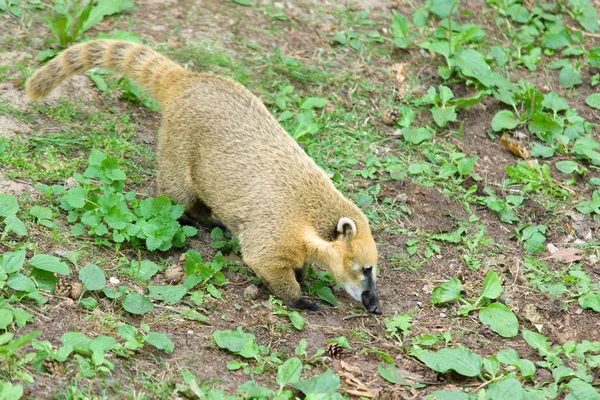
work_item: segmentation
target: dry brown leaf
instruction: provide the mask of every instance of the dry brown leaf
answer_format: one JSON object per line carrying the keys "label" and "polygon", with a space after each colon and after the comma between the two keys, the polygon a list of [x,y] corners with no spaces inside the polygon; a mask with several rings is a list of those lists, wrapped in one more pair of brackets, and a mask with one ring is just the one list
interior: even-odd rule
{"label": "dry brown leaf", "polygon": [[404,67],[404,66],[408,64],[402,63],[398,63],[393,65],[390,69],[392,72],[396,72],[396,79],[399,84],[402,84],[405,80],[406,79],[405,74],[406,73]]}
{"label": "dry brown leaf", "polygon": [[343,370],[344,370],[351,373],[362,374],[361,369],[348,363],[343,361],[341,361],[340,364]]}
{"label": "dry brown leaf", "polygon": [[543,317],[538,311],[535,305],[530,303],[525,305],[523,309],[521,314],[534,325],[543,323]]}
{"label": "dry brown leaf", "polygon": [[516,142],[509,139],[505,133],[500,140],[501,144],[508,150],[515,155],[521,158],[526,159],[530,157],[530,153],[529,150],[521,146],[520,142]]}
{"label": "dry brown leaf", "polygon": [[[350,372],[344,371],[338,371],[338,374],[346,380],[344,380],[350,387],[351,385],[352,389],[344,389],[347,393],[356,396],[362,397],[373,398],[377,395],[377,391],[372,389],[361,382]],[[347,365],[349,364],[343,363]]]}
{"label": "dry brown leaf", "polygon": [[571,262],[581,260],[583,257],[583,252],[581,249],[573,248],[566,248],[568,249],[563,249],[555,252],[549,256],[553,259],[556,259],[560,261],[567,262]]}

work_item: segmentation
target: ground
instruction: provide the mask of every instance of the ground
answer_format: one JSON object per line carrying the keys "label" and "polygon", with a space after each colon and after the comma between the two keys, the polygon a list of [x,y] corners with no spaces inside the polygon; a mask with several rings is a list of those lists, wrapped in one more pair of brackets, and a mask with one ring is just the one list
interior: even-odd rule
{"label": "ground", "polygon": [[[47,18],[51,12],[37,2],[20,0],[13,12],[0,12],[0,193],[15,196],[26,234],[10,227],[12,215],[0,206],[2,267],[0,278],[0,332],[14,333],[14,339],[1,337],[0,398],[12,398],[7,381],[26,398],[165,398],[233,395],[272,399],[275,394],[248,394],[246,381],[277,392],[282,362],[295,356],[303,365],[303,381],[331,370],[342,378],[337,392],[345,398],[389,398],[585,398],[599,398],[600,306],[600,198],[597,148],[600,99],[594,100],[600,65],[597,19],[582,19],[600,6],[596,0],[561,2],[543,7],[532,1],[464,1],[453,7],[450,0],[402,2],[366,1],[146,1],[95,22],[77,40],[131,34],[189,69],[234,77],[257,95],[318,164],[328,172],[339,189],[362,208],[369,218],[380,255],[377,284],[384,315],[369,315],[316,266],[304,290],[323,312],[295,314],[272,297],[241,261],[233,239],[202,229],[182,246],[153,252],[141,241],[116,244],[111,235],[75,234],[77,219],[58,193],[39,187],[98,188],[99,177],[88,184],[77,178],[93,160],[93,148],[113,158],[127,177],[117,192],[131,192],[141,199],[157,195],[154,181],[155,145],[161,118],[156,103],[108,71],[99,70],[67,80],[44,102],[27,103],[24,82],[46,59],[68,45],[53,37]],[[253,357],[223,345],[218,335],[239,328],[253,335],[261,350]],[[66,265],[74,274],[57,282],[37,274],[35,255],[51,255],[54,265]],[[215,272],[192,290],[184,279],[196,254],[201,254],[203,268],[222,268],[226,282]],[[107,280],[99,288],[80,291],[90,263],[100,268]],[[329,377],[320,397],[298,383],[292,395],[334,399],[337,379]],[[99,343],[110,342],[102,351],[76,345],[63,335],[78,331]],[[136,312],[115,294],[120,286],[124,296],[153,302],[154,309]],[[155,286],[190,289],[172,301],[151,291]],[[9,255],[24,250],[27,261],[20,272],[9,270]],[[33,331],[40,333],[12,355],[8,346]],[[122,331],[127,324],[137,330],[137,347]],[[479,298],[496,281],[501,284],[501,293]],[[500,100],[512,81],[513,107]],[[33,277],[34,286],[26,291],[17,278]],[[16,307],[31,314],[27,323],[18,321]],[[452,11],[452,44],[448,45],[448,13]],[[505,349],[517,351],[517,361],[507,362]],[[73,345],[74,352],[60,356],[60,345]],[[537,366],[531,375],[522,366],[528,359]],[[495,303],[503,313],[484,319]],[[444,52],[452,46],[449,77]],[[553,109],[553,93],[567,102]],[[387,121],[390,109],[398,111],[399,121]],[[518,323],[518,332],[508,333],[501,328]],[[481,95],[465,108],[460,99]],[[444,348],[469,350],[442,356]],[[449,88],[455,99],[439,102]],[[344,350],[335,356],[331,343],[338,343]],[[432,86],[438,93],[432,101],[426,95]],[[290,391],[298,378],[283,381]],[[450,117],[445,121],[435,119],[437,112]],[[492,69],[477,69],[479,60]],[[139,268],[154,270],[144,277]]]}

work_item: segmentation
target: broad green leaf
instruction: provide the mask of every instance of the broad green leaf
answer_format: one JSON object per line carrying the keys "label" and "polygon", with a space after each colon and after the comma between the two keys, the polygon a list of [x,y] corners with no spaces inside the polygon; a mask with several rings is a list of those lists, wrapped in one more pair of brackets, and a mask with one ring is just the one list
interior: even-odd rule
{"label": "broad green leaf", "polygon": [[304,329],[305,322],[302,316],[296,311],[290,311],[288,315],[289,318],[291,322],[295,329],[300,330]]}
{"label": "broad green leaf", "polygon": [[116,340],[110,336],[99,336],[92,340],[89,345],[89,348],[92,353],[92,360],[96,366],[101,365],[104,359],[106,353],[114,348],[116,344]]}
{"label": "broad green leaf", "polygon": [[545,336],[532,331],[524,330],[522,332],[525,340],[531,347],[539,351],[540,356],[545,357],[550,354],[550,344]]}
{"label": "broad green leaf", "polygon": [[586,104],[591,107],[596,109],[600,109],[600,93],[594,93],[586,98]]}
{"label": "broad green leaf", "polygon": [[99,290],[105,287],[106,280],[104,272],[100,268],[94,264],[89,264],[79,270],[79,278],[83,284],[86,290]]}
{"label": "broad green leaf", "polygon": [[331,395],[337,392],[340,385],[340,377],[331,370],[328,370],[320,375],[307,380],[301,380],[294,384],[294,388],[295,388],[308,396],[320,394]]}
{"label": "broad green leaf", "polygon": [[570,63],[560,71],[559,78],[559,84],[563,87],[568,89],[580,84],[583,83],[581,76],[579,71],[574,68]]}
{"label": "broad green leaf", "polygon": [[513,378],[508,378],[495,383],[491,384],[488,390],[488,399],[499,400],[509,400],[526,399],[526,393],[523,388],[521,384],[517,379]]}
{"label": "broad green leaf", "polygon": [[21,269],[25,260],[26,254],[25,250],[20,250],[16,252],[7,252],[3,254],[0,260],[0,265],[2,266],[5,273],[10,274],[17,272]]}
{"label": "broad green leaf", "polygon": [[183,296],[187,293],[187,289],[183,285],[169,286],[159,286],[149,285],[148,288],[150,297],[163,301],[170,305],[173,305],[179,302]]}
{"label": "broad green leaf", "polygon": [[86,297],[88,298],[84,298],[79,301],[78,304],[82,305],[85,308],[89,310],[93,310],[93,309],[97,308],[98,304],[96,300],[92,297]]}
{"label": "broad green leaf", "polygon": [[[248,381],[241,385],[237,388],[237,392],[243,395],[247,399],[266,399],[273,395],[272,394],[271,390],[263,387],[258,386],[254,381]],[[236,1],[243,1],[241,0],[233,0]]]}
{"label": "broad green leaf", "polygon": [[292,357],[287,360],[279,367],[276,379],[276,381],[282,388],[288,384],[294,384],[299,381],[302,370],[302,362],[297,357]]}
{"label": "broad green leaf", "polygon": [[110,15],[122,12],[122,11],[129,10],[133,8],[133,2],[130,0],[98,0],[97,4],[93,7],[88,17],[82,25],[81,30],[82,33],[89,29],[94,25],[102,21],[104,17]]}
{"label": "broad green leaf", "polygon": [[168,354],[172,354],[174,350],[174,345],[172,341],[168,338],[166,334],[158,332],[150,332],[145,336],[145,341],[153,346],[158,349],[163,351]]}
{"label": "broad green leaf", "polygon": [[27,230],[25,225],[20,219],[13,215],[10,215],[4,219],[5,228],[5,232],[13,232],[18,235],[23,236],[27,236]]}
{"label": "broad green leaf", "polygon": [[39,220],[44,219],[52,219],[52,212],[49,208],[45,207],[37,206],[31,207],[30,214],[35,217]]}
{"label": "broad green leaf", "polygon": [[413,383],[409,381],[411,379],[410,376],[398,369],[392,364],[379,364],[378,369],[379,375],[387,381],[391,383],[405,386],[409,386],[413,388],[421,388],[426,386],[418,383]]}
{"label": "broad green leaf", "polygon": [[143,314],[148,312],[152,310],[154,306],[148,297],[137,294],[129,294],[123,299],[122,304],[123,308],[127,311],[133,314]]}
{"label": "broad green leaf", "polygon": [[256,338],[252,334],[243,332],[241,327],[238,327],[236,331],[214,331],[213,337],[216,343],[220,348],[224,348],[234,353],[239,354],[247,358],[254,358],[258,359],[259,352],[258,347],[254,342]]}
{"label": "broad green leaf", "polygon": [[403,138],[408,142],[416,145],[421,143],[432,138],[432,134],[429,130],[425,128],[420,127],[415,129],[410,129],[408,128],[403,130]]}
{"label": "broad green leaf", "polygon": [[91,339],[85,335],[79,332],[67,332],[62,336],[61,341],[64,346],[68,346],[72,347],[76,351],[80,352],[89,353],[90,351],[90,347]]}
{"label": "broad green leaf", "polygon": [[313,97],[310,97],[303,99],[300,104],[299,109],[303,110],[307,110],[315,108],[323,108],[327,104],[327,100],[323,98]]}
{"label": "broad green leaf", "polygon": [[540,143],[534,143],[533,148],[532,146],[531,152],[532,156],[536,157],[549,158],[553,156],[555,152],[553,148],[539,144]]}
{"label": "broad green leaf", "polygon": [[32,257],[29,262],[32,267],[43,270],[64,275],[70,275],[71,273],[70,269],[65,263],[60,261],[57,257],[45,254],[39,254]]}
{"label": "broad green leaf", "polygon": [[445,127],[449,121],[450,122],[456,121],[457,115],[454,107],[449,106],[445,107],[432,106],[431,110],[432,116],[434,120],[439,127]]}
{"label": "broad green leaf", "polygon": [[479,318],[482,323],[490,326],[491,330],[503,337],[515,337],[518,333],[518,320],[514,313],[506,306],[500,303],[493,303],[479,311]]}
{"label": "broad green leaf", "polygon": [[453,64],[459,67],[462,74],[468,77],[474,78],[480,81],[484,85],[488,87],[492,87],[496,85],[495,78],[490,68],[482,54],[477,51],[468,49],[470,50],[462,50],[456,54],[453,60]]}
{"label": "broad green leaf", "polygon": [[474,167],[477,160],[477,156],[475,156],[468,158],[464,158],[457,163],[458,172],[461,176],[465,176],[471,173]]}
{"label": "broad green leaf", "polygon": [[503,291],[502,286],[500,282],[498,274],[494,271],[490,270],[487,274],[484,280],[483,285],[482,292],[481,296],[491,299],[495,299],[499,297]]}
{"label": "broad green leaf", "polygon": [[533,133],[537,135],[539,139],[540,139],[551,145],[554,144],[554,139],[562,133],[563,129],[558,123],[554,121],[552,117],[548,113],[536,112],[532,117],[531,121],[528,126],[528,129]]}
{"label": "broad green leaf", "polygon": [[477,376],[481,371],[483,361],[481,356],[472,352],[468,349],[462,348],[444,348],[434,353],[432,352],[425,352],[417,357],[430,368],[437,372],[445,373],[449,370],[453,370],[464,376],[471,377]]}
{"label": "broad green leaf", "polygon": [[13,314],[11,310],[3,308],[0,308],[0,330],[7,330],[8,326],[13,322]]}
{"label": "broad green leaf", "polygon": [[326,301],[327,302],[333,306],[338,306],[339,302],[334,295],[331,289],[327,286],[320,286],[316,291],[317,296],[322,300]]}
{"label": "broad green leaf", "polygon": [[517,352],[511,349],[505,349],[500,351],[497,355],[498,360],[502,363],[513,366],[518,368],[524,378],[532,379],[534,374],[536,370],[535,366],[533,362],[527,359],[520,359]]}
{"label": "broad green leaf", "polygon": [[507,110],[501,110],[494,116],[491,123],[492,129],[496,132],[506,129],[511,130],[517,127],[520,122],[516,119],[511,111]]}
{"label": "broad green leaf", "polygon": [[33,280],[29,278],[22,274],[18,273],[13,275],[8,278],[7,282],[7,286],[16,291],[31,292],[35,291],[37,289],[35,284]]}
{"label": "broad green leaf", "polygon": [[542,105],[547,108],[550,109],[556,113],[561,111],[565,111],[569,109],[569,106],[566,100],[558,95],[554,92],[550,92],[544,96],[544,101],[543,99]]}
{"label": "broad green leaf", "polygon": [[85,204],[87,192],[83,187],[74,187],[65,192],[63,196],[67,203],[72,207],[76,209],[79,208],[83,208]]}
{"label": "broad green leaf", "polygon": [[574,172],[578,171],[579,167],[579,166],[576,162],[568,160],[562,160],[564,161],[559,161],[555,163],[556,168],[561,172],[567,174],[571,174]]}
{"label": "broad green leaf", "polygon": [[458,278],[454,278],[436,287],[432,292],[430,303],[433,304],[440,304],[456,300],[460,298],[460,292],[462,288],[462,284]]}
{"label": "broad green leaf", "polygon": [[434,391],[432,394],[434,400],[469,400],[469,396],[466,393],[458,391],[442,390],[438,390],[440,391]]}
{"label": "broad green leaf", "polygon": [[18,203],[15,197],[11,195],[7,194],[0,194],[0,217],[7,217],[13,215],[15,215],[19,208]]}
{"label": "broad green leaf", "polygon": [[144,260],[140,263],[135,260],[131,262],[130,270],[129,270],[132,275],[146,281],[150,280],[160,269],[158,265],[153,262],[148,260]]}
{"label": "broad green leaf", "polygon": [[578,301],[581,307],[585,309],[592,309],[597,312],[600,312],[600,292],[595,292],[591,291],[586,294],[580,297],[579,297]]}

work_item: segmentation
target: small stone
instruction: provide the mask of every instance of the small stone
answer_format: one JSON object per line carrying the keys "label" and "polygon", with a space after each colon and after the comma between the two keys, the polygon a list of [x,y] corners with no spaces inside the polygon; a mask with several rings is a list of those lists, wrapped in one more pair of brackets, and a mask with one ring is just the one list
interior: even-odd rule
{"label": "small stone", "polygon": [[408,195],[405,193],[399,193],[394,199],[393,203],[405,204],[408,200]]}
{"label": "small stone", "polygon": [[257,298],[258,294],[258,288],[255,284],[251,284],[245,288],[244,293],[243,295],[245,300],[253,300]]}
{"label": "small stone", "polygon": [[443,312],[442,312],[438,315],[440,315],[440,318],[446,318],[447,316],[447,314]]}
{"label": "small stone", "polygon": [[424,304],[420,301],[417,301],[416,304],[417,307],[422,308],[423,308]]}
{"label": "small stone", "polygon": [[547,245],[547,249],[551,254],[555,253],[560,250],[557,247],[551,243],[548,243]]}
{"label": "small stone", "polygon": [[579,306],[575,312],[576,314],[580,315],[584,312],[583,308],[580,307]]}
{"label": "small stone", "polygon": [[65,189],[72,189],[72,188],[80,186],[80,183],[76,181],[73,177],[68,177],[70,178],[67,178],[64,185]]}
{"label": "small stone", "polygon": [[387,125],[392,126],[396,124],[400,119],[401,115],[399,111],[394,108],[393,108],[385,110],[382,114],[382,122]]}
{"label": "small stone", "polygon": [[109,281],[112,285],[116,285],[120,284],[120,280],[115,277],[111,277],[110,276]]}
{"label": "small stone", "polygon": [[74,300],[78,300],[83,290],[83,285],[82,283],[78,281],[74,281],[71,285],[71,289],[70,298]]}

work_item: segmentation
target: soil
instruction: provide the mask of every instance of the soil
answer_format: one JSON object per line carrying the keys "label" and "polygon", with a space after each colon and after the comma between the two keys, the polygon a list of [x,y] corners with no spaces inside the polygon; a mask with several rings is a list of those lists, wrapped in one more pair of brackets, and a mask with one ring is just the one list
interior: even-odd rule
{"label": "soil", "polygon": [[[325,313],[304,313],[308,326],[302,331],[280,328],[286,320],[273,314],[268,292],[261,285],[256,299],[244,300],[244,292],[250,282],[248,273],[227,272],[231,283],[221,290],[226,301],[213,300],[203,305],[211,317],[208,324],[185,321],[166,307],[158,307],[149,315],[139,318],[123,313],[116,314],[135,327],[145,320],[153,320],[152,330],[166,333],[175,345],[175,352],[170,356],[146,346],[131,359],[111,358],[116,369],[105,383],[79,379],[80,386],[88,381],[90,393],[102,393],[107,387],[141,389],[141,382],[129,379],[144,370],[156,380],[181,381],[180,368],[187,369],[204,383],[210,383],[231,393],[250,378],[242,371],[229,371],[226,366],[235,356],[216,348],[211,336],[216,330],[241,328],[255,335],[258,343],[283,354],[292,354],[301,339],[307,339],[309,355],[324,347],[331,340],[343,335],[349,339],[352,349],[345,352],[342,361],[358,368],[355,376],[375,390],[389,386],[380,376],[377,369],[381,359],[368,350],[375,348],[390,354],[398,367],[416,374],[422,381],[436,384],[416,392],[406,387],[395,387],[392,399],[407,395],[420,398],[437,389],[474,384],[474,380],[455,381],[453,376],[435,374],[415,359],[407,356],[386,334],[385,319],[399,313],[413,313],[413,334],[455,332],[450,344],[464,346],[486,357],[506,347],[517,350],[521,358],[540,359],[521,337],[505,339],[481,327],[475,315],[468,318],[453,317],[454,307],[441,308],[428,305],[432,289],[449,278],[460,277],[466,296],[475,296],[487,271],[493,269],[505,275],[503,301],[519,316],[521,329],[540,330],[555,345],[571,340],[600,340],[600,321],[591,310],[581,310],[576,302],[569,303],[566,309],[535,290],[524,290],[523,250],[521,244],[513,240],[514,228],[500,222],[495,212],[483,208],[474,210],[489,237],[502,247],[502,257],[486,257],[480,270],[469,270],[455,247],[443,246],[441,255],[432,257],[421,269],[398,268],[391,258],[406,253],[407,236],[382,229],[374,232],[381,256],[378,287],[384,312],[382,316],[367,315],[343,291],[333,288],[341,304],[337,307],[323,306]],[[265,34],[265,27],[271,24],[259,0],[256,7],[239,7],[232,2],[177,0],[161,1],[151,0],[137,3],[133,25],[126,18],[106,20],[89,31],[90,36],[116,28],[130,31],[155,44],[175,46],[179,43],[204,42],[229,51],[234,58],[238,51],[247,51],[240,38],[269,55],[278,49],[311,65],[319,63],[314,51],[330,52],[328,30],[338,21],[333,15],[323,14],[310,2],[281,2],[274,5],[284,9],[292,22],[279,26],[285,34]],[[481,104],[463,113],[464,133],[455,143],[468,156],[478,155],[477,172],[483,179],[481,186],[499,187],[505,178],[505,168],[520,160],[488,135],[491,119],[502,106],[494,99],[486,98]],[[411,212],[402,228],[435,234],[455,231],[458,223],[467,223],[469,213],[435,187],[430,188],[403,182],[382,182],[381,198],[407,195],[405,204]],[[94,312],[84,313],[69,299],[54,298],[36,314],[35,323],[16,332],[21,334],[34,330],[43,331],[39,339],[58,345],[64,332],[74,330],[93,336],[107,334],[107,325],[100,322],[104,313],[119,310],[119,304],[103,300]],[[419,74],[420,84],[424,89],[437,81],[434,64],[417,50],[393,53],[391,57],[372,58],[368,64],[359,62],[348,49],[336,49],[336,64],[356,66],[356,71],[372,71],[369,79],[393,86],[392,76],[382,72],[395,63],[409,61],[408,73]],[[79,101],[87,107],[105,107],[106,99],[102,99],[87,77],[79,76],[61,86],[47,101],[55,102],[62,98]],[[39,374],[27,390],[31,398],[44,398],[42,393],[62,390],[75,379],[78,371],[75,367],[54,376]],[[561,227],[572,234],[549,236],[548,241],[565,248],[591,231],[596,237],[600,232],[598,224],[588,218],[575,221],[565,216]],[[158,114],[138,109],[133,117],[139,124],[137,140],[153,148],[159,121]],[[402,12],[411,10],[404,2],[375,1],[350,2],[350,8],[367,10],[376,22],[389,18],[391,5]],[[0,82],[0,97],[19,111],[30,111],[20,84]],[[29,134],[45,127],[24,124],[7,116],[0,116],[0,137]],[[483,15],[480,1],[465,1],[462,7],[473,12],[468,21],[481,24],[487,32],[493,32],[496,26]],[[11,50],[0,57],[0,66],[8,60],[22,60],[44,48],[44,44],[30,40],[26,49]],[[31,184],[17,180],[7,180],[0,172],[0,192],[17,195],[34,192]],[[188,242],[187,247],[197,249],[206,259],[215,254],[207,232],[202,231],[198,237]],[[600,115],[586,107],[582,101],[593,89],[585,87],[572,103],[579,113],[595,123],[600,123]],[[532,223],[542,223],[546,208],[529,199],[522,211]],[[35,20],[29,30],[20,31],[24,38],[49,37],[50,33],[44,24]],[[542,327],[535,327],[521,315],[526,305],[533,305],[543,318]],[[274,373],[254,376],[257,383],[272,386]],[[161,257],[177,263],[184,250],[170,250]],[[17,28],[17,23],[2,13],[0,29]],[[320,8],[344,7],[347,1],[318,2]],[[390,100],[379,94],[373,94],[373,102],[379,108]],[[555,270],[564,266],[549,258],[546,265]],[[110,256],[115,260],[122,255],[135,260],[135,251]],[[552,73],[547,80],[557,88],[558,76]],[[150,179],[143,190],[152,195],[154,187]],[[319,373],[321,364],[317,364],[307,376]],[[337,359],[328,366],[341,370]],[[589,273],[599,283],[600,275]],[[593,266],[589,261],[585,266],[590,272]],[[116,99],[112,107],[121,107]],[[373,121],[378,113],[373,109]]]}

